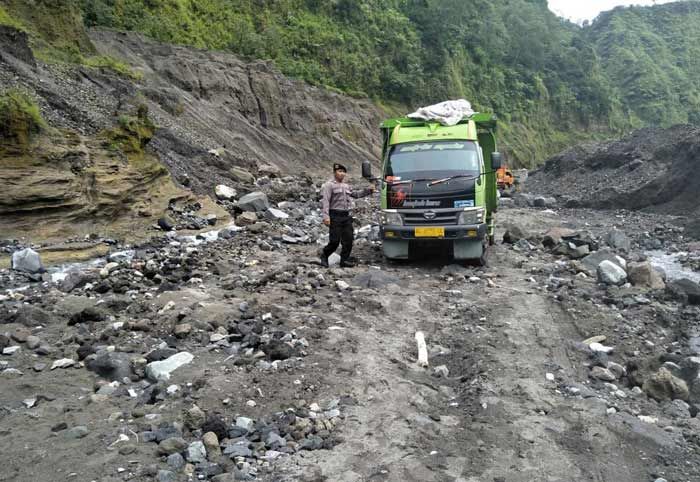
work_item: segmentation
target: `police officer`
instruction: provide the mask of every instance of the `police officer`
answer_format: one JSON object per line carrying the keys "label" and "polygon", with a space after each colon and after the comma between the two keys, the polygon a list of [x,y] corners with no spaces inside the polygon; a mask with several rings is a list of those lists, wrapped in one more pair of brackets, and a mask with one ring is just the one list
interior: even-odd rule
{"label": "police officer", "polygon": [[366,189],[354,190],[345,181],[347,170],[345,166],[335,162],[333,166],[334,177],[322,186],[322,203],[323,223],[329,227],[329,243],[323,250],[321,256],[321,264],[327,267],[329,257],[342,243],[340,267],[351,267],[355,265],[350,259],[354,235],[353,226],[352,210],[354,203],[353,199],[368,196],[375,191],[374,186]]}

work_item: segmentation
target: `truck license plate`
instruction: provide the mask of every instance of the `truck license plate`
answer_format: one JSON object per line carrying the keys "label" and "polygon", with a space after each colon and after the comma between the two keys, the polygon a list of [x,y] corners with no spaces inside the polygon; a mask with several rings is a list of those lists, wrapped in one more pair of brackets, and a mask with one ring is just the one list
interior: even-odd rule
{"label": "truck license plate", "polygon": [[424,227],[420,228],[415,228],[415,236],[418,237],[443,238],[445,235],[445,231],[444,227]]}

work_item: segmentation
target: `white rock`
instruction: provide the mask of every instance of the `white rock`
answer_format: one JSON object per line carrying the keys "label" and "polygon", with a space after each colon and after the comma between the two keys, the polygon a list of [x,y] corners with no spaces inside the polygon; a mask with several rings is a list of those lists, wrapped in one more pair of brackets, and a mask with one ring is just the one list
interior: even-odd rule
{"label": "white rock", "polygon": [[329,267],[334,267],[339,265],[341,260],[341,257],[336,253],[334,253],[329,256],[328,261]]}
{"label": "white rock", "polygon": [[638,417],[642,422],[650,424],[655,424],[658,422],[658,418],[650,416],[643,415],[639,415]]}
{"label": "white rock", "polygon": [[278,209],[276,209],[271,207],[265,212],[265,216],[270,219],[288,219],[290,216],[286,213]]}
{"label": "white rock", "polygon": [[192,354],[188,352],[181,352],[161,361],[156,361],[148,364],[146,368],[146,376],[153,381],[169,380],[171,373],[178,368],[190,363],[194,358]]}
{"label": "white rock", "polygon": [[15,353],[20,350],[20,346],[12,346],[4,348],[2,354],[5,355],[11,355]]}
{"label": "white rock", "polygon": [[342,280],[339,280],[335,282],[336,286],[339,290],[344,291],[348,290],[350,287],[350,285],[346,282]]}
{"label": "white rock", "polygon": [[12,255],[11,265],[13,270],[31,273],[37,273],[43,270],[43,266],[41,262],[40,255],[35,251],[30,248],[27,248],[22,250],[14,252]]}
{"label": "white rock", "polygon": [[236,420],[236,426],[239,427],[243,428],[251,432],[254,430],[254,422],[252,419],[245,417],[237,417]]}
{"label": "white rock", "polygon": [[215,187],[215,194],[218,199],[223,200],[233,200],[237,194],[236,190],[228,186],[220,184]]}
{"label": "white rock", "polygon": [[623,285],[627,278],[627,274],[625,270],[613,262],[608,260],[604,260],[598,265],[597,270],[598,280],[603,283],[611,285]]}
{"label": "white rock", "polygon": [[546,380],[550,381],[554,381],[555,379],[555,378],[554,374],[550,373],[546,373],[545,378],[546,376]]}
{"label": "white rock", "polygon": [[57,368],[67,368],[72,366],[75,365],[75,360],[68,358],[65,358],[54,361],[50,369],[51,370],[53,370]]}
{"label": "white rock", "polygon": [[595,352],[610,353],[615,349],[612,347],[605,346],[600,343],[592,343],[589,345],[591,350]]}

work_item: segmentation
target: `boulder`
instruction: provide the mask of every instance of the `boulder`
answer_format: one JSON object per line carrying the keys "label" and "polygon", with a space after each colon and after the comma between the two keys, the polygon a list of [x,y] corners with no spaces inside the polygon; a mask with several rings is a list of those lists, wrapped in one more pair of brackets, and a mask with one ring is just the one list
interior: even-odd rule
{"label": "boulder", "polygon": [[559,227],[555,227],[547,231],[544,236],[542,242],[545,247],[551,248],[560,244],[564,240],[568,240],[576,237],[580,234],[576,231],[568,228]]}
{"label": "boulder", "polygon": [[643,383],[643,389],[648,395],[658,401],[662,401],[668,399],[673,400],[678,399],[686,401],[689,399],[689,390],[685,381],[673,375],[670,371],[665,368],[661,368]]}
{"label": "boulder", "polygon": [[517,242],[522,239],[531,239],[535,237],[521,226],[516,224],[509,223],[505,225],[506,232],[503,237],[503,242],[506,243],[513,244]]}
{"label": "boulder", "polygon": [[627,273],[618,265],[608,260],[605,260],[599,264],[597,270],[597,274],[599,282],[611,285],[616,285],[618,286],[624,284],[627,279]]}
{"label": "boulder", "polygon": [[257,191],[247,194],[239,199],[238,206],[241,210],[249,212],[263,212],[269,209],[270,205],[267,197],[265,193]]}
{"label": "boulder", "polygon": [[607,260],[617,265],[623,269],[626,269],[626,261],[621,257],[606,249],[602,249],[583,258],[581,261],[584,267],[591,273],[596,273],[597,269],[601,262]]}
{"label": "boulder", "polygon": [[32,274],[38,273],[44,270],[39,253],[38,253],[30,248],[28,248],[14,252],[12,255],[11,265],[13,270],[25,272]]}
{"label": "boulder", "polygon": [[693,305],[700,305],[700,284],[688,279],[682,279],[678,280],[674,280],[667,284],[667,290],[671,295],[685,303]]}
{"label": "boulder", "polygon": [[86,365],[87,369],[96,373],[100,376],[111,381],[121,381],[125,378],[130,378],[132,373],[131,368],[131,357],[128,353],[114,352],[105,352],[100,354],[89,356]]}
{"label": "boulder", "polygon": [[234,199],[237,194],[236,190],[226,185],[220,184],[215,187],[215,193],[216,197],[220,200],[230,201]]}
{"label": "boulder", "polygon": [[556,206],[556,199],[552,197],[548,197],[540,196],[534,198],[533,203],[534,207],[538,207],[549,208]]}
{"label": "boulder", "polygon": [[631,241],[624,232],[616,229],[614,229],[606,235],[606,243],[612,248],[624,251],[629,251],[631,248]]}
{"label": "boulder", "polygon": [[157,223],[160,228],[165,231],[172,231],[175,227],[175,223],[169,216],[165,216],[158,219]]}
{"label": "boulder", "polygon": [[236,224],[240,226],[252,225],[258,221],[258,218],[255,212],[244,212],[236,218]]}
{"label": "boulder", "polygon": [[190,363],[193,359],[193,355],[188,352],[181,352],[161,361],[156,361],[148,364],[146,368],[146,376],[153,381],[169,380],[171,373],[178,368]]}
{"label": "boulder", "polygon": [[281,169],[276,166],[271,164],[265,164],[258,167],[258,173],[262,176],[267,176],[271,178],[279,177],[281,173]]}
{"label": "boulder", "polygon": [[234,166],[229,171],[232,178],[237,181],[243,183],[248,183],[252,184],[255,180],[254,176],[248,171],[242,168]]}
{"label": "boulder", "polygon": [[665,289],[665,283],[662,277],[652,266],[650,262],[646,261],[647,262],[629,263],[627,271],[630,280],[634,285],[646,287],[653,289]]}

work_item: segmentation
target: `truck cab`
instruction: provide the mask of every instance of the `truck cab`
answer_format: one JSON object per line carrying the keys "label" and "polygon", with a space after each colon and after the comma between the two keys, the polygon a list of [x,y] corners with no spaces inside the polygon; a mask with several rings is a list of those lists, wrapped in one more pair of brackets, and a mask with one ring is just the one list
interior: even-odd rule
{"label": "truck cab", "polygon": [[[423,245],[430,245],[437,249],[450,249],[456,260],[474,260],[481,264],[486,263],[486,252],[493,239],[497,203],[496,170],[501,166],[501,156],[496,150],[496,118],[488,114],[475,114],[453,126],[446,126],[433,122],[403,118],[386,120],[381,126],[383,140],[380,207],[382,212],[380,229],[384,255],[390,259],[410,259],[412,250]],[[364,163],[363,176],[371,177],[370,163]]]}

